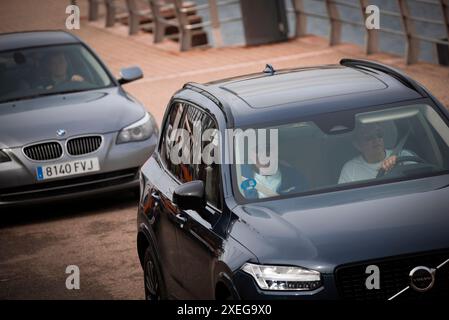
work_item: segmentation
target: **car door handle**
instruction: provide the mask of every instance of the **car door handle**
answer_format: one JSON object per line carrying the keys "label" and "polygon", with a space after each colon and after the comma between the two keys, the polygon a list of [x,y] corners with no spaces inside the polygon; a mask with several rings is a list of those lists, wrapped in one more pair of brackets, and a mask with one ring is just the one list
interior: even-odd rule
{"label": "car door handle", "polygon": [[156,201],[159,201],[160,200],[160,196],[159,195],[156,191],[152,191],[151,193],[151,197]]}
{"label": "car door handle", "polygon": [[186,223],[187,221],[187,219],[183,214],[179,213],[177,214],[176,214],[175,218],[176,216],[176,218],[182,225]]}

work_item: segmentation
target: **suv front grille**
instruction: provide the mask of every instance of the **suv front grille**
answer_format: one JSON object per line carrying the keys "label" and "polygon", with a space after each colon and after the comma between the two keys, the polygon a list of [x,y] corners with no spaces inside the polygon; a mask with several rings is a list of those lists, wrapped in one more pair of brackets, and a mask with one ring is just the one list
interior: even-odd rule
{"label": "suv front grille", "polygon": [[77,156],[86,154],[91,153],[99,149],[101,145],[102,141],[102,136],[85,136],[81,137],[75,138],[68,140],[67,145],[67,153],[73,156]]}
{"label": "suv front grille", "polygon": [[[419,254],[371,261],[338,267],[335,274],[336,276],[337,287],[340,295],[343,299],[360,300],[387,300],[408,286],[410,282],[409,278],[409,274],[412,269],[418,266],[425,266],[431,268],[435,268],[444,262],[449,259],[449,250]],[[436,271],[434,287],[425,293],[416,292],[414,289],[410,288],[395,298],[395,300],[434,299],[449,298],[449,262]],[[369,274],[364,273],[368,265],[375,265],[379,267],[380,275],[380,289],[374,289],[368,290],[364,284]]]}
{"label": "suv front grille", "polygon": [[42,161],[56,159],[61,158],[63,150],[61,146],[58,142],[47,142],[45,143],[37,144],[30,146],[28,146],[23,149],[24,154],[30,159],[38,161]]}

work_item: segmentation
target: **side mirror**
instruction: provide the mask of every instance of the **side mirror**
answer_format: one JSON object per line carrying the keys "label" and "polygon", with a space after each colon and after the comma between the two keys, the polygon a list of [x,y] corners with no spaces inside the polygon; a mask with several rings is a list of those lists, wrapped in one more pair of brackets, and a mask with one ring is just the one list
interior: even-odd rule
{"label": "side mirror", "polygon": [[181,210],[198,210],[202,209],[206,206],[205,191],[204,185],[203,181],[197,180],[182,184],[175,189],[173,195],[173,203],[178,206]]}
{"label": "side mirror", "polygon": [[121,85],[124,84],[143,78],[143,73],[140,67],[135,66],[121,69],[120,73],[120,77],[118,81]]}

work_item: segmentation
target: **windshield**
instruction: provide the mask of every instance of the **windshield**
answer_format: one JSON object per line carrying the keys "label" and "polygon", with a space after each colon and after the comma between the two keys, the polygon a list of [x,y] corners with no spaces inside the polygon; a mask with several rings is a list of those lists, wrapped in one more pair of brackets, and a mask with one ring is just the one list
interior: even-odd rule
{"label": "windshield", "polygon": [[100,64],[88,50],[80,44],[54,46],[24,49],[2,52],[0,52],[0,102],[10,101],[35,97],[36,96],[88,90],[104,88],[112,84],[111,80],[107,73]]}
{"label": "windshield", "polygon": [[432,107],[422,104],[411,105],[359,113],[352,111],[345,111],[322,115],[296,122],[264,128],[259,128],[257,132],[266,132],[262,135],[254,134],[257,140],[256,147],[252,147],[250,135],[244,133],[251,129],[244,130],[242,136],[234,138],[233,147],[235,151],[234,169],[236,197],[247,201],[265,198],[272,198],[284,195],[307,193],[359,186],[374,182],[376,183],[414,178],[442,173],[449,171],[449,127]]}

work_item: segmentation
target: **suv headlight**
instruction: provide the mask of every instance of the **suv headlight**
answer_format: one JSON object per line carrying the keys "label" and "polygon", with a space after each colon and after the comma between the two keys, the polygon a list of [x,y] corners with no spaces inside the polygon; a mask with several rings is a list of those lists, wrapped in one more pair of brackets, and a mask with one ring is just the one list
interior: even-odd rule
{"label": "suv headlight", "polygon": [[281,266],[257,265],[255,264],[247,263],[243,265],[242,270],[252,276],[260,288],[264,290],[291,291],[301,291],[314,290],[322,286],[320,272],[299,267]]}
{"label": "suv headlight", "polygon": [[145,140],[149,138],[153,132],[153,121],[151,121],[151,117],[149,113],[145,113],[144,117],[138,121],[124,128],[119,132],[116,143],[118,144],[130,142],[141,141]]}
{"label": "suv headlight", "polygon": [[10,158],[4,151],[0,150],[0,163],[4,162],[8,162],[12,160]]}

